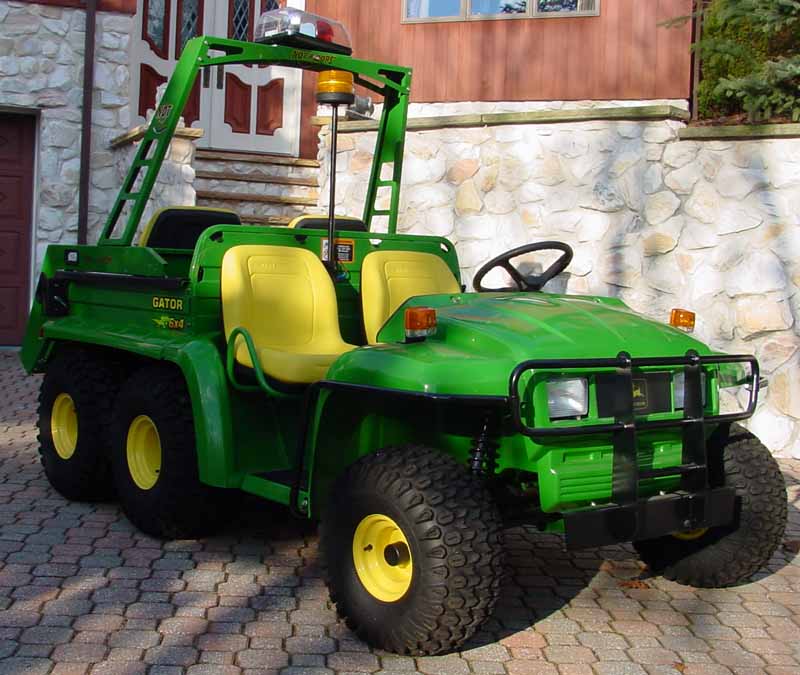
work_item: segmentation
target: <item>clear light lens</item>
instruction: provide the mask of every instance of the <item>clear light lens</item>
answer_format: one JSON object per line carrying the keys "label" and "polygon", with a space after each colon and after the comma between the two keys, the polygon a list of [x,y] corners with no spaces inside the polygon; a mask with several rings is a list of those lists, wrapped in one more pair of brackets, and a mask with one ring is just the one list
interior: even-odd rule
{"label": "clear light lens", "polygon": [[336,21],[307,12],[291,8],[284,8],[264,13],[260,17],[256,28],[255,37],[256,41],[274,44],[280,44],[282,40],[300,35],[323,44],[319,47],[324,49],[324,43],[350,49],[351,45],[350,36],[342,24]]}
{"label": "clear light lens", "polygon": [[[677,372],[679,373],[674,373],[672,378],[673,384],[674,406],[676,410],[680,410],[684,409],[685,397],[685,372]],[[702,405],[705,406],[707,401],[706,373],[701,373]]]}
{"label": "clear light lens", "polygon": [[566,379],[552,380],[547,383],[549,416],[551,420],[566,419],[572,419],[586,416],[588,412],[588,380],[584,378]]}

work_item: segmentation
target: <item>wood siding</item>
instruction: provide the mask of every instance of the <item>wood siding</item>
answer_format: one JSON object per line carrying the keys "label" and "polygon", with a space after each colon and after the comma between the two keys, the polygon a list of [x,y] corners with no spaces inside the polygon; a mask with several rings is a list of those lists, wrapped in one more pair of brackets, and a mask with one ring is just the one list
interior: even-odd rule
{"label": "wood siding", "polygon": [[401,24],[401,0],[307,0],[307,11],[341,20],[351,33],[356,57],[414,67],[412,100],[423,102],[490,101],[685,99],[690,96],[691,68],[691,26],[669,29],[659,26],[662,21],[691,12],[692,0],[601,0],[601,16],[535,19],[517,19]]}

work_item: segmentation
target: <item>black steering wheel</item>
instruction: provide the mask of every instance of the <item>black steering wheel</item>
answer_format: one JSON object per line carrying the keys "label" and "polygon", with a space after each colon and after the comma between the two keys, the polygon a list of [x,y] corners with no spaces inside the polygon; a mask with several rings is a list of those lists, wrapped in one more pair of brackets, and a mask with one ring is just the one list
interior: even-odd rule
{"label": "black steering wheel", "polygon": [[[568,267],[574,256],[573,249],[566,243],[554,241],[546,241],[537,243],[528,244],[508,251],[494,258],[481,267],[474,278],[473,285],[474,289],[479,292],[501,292],[517,290],[523,292],[531,292],[540,291],[546,283],[561,273]],[[551,265],[539,275],[524,275],[510,262],[515,258],[532,252],[551,250],[561,251],[562,255]],[[517,287],[494,289],[487,288],[482,285],[482,281],[488,273],[496,267],[500,267],[510,275]]]}

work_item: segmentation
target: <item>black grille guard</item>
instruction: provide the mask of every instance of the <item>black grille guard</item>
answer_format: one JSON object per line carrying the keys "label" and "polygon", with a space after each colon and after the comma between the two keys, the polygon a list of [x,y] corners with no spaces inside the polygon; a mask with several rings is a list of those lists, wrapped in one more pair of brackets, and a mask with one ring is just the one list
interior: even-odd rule
{"label": "black grille guard", "polygon": [[[693,492],[709,489],[705,426],[744,420],[752,416],[757,406],[760,376],[759,365],[755,357],[726,355],[702,356],[690,349],[683,357],[658,357],[634,358],[622,351],[616,358],[556,360],[531,360],[520,363],[512,372],[509,383],[509,402],[512,420],[518,432],[533,439],[599,434],[612,434],[613,443],[612,502],[618,505],[634,504],[637,500],[640,479],[682,475],[682,490]],[[613,400],[614,422],[581,426],[530,427],[522,420],[522,401],[519,389],[522,375],[530,371],[575,369],[589,370],[614,368]],[[677,368],[683,366],[685,375],[684,396],[684,417],[675,419],[657,420],[637,419],[633,399],[633,373],[635,369],[649,367]],[[749,398],[747,409],[739,412],[704,416],[701,373],[704,367],[725,364],[750,364]],[[681,427],[683,439],[682,462],[679,466],[640,470],[637,459],[637,433],[643,430],[659,429]]]}

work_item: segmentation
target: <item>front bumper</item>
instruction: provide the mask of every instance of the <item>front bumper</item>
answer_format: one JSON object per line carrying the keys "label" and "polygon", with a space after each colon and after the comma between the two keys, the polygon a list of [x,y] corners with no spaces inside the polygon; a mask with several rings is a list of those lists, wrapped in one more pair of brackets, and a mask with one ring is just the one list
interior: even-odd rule
{"label": "front bumper", "polygon": [[[750,356],[701,356],[692,350],[681,357],[651,358],[633,358],[623,351],[614,359],[535,360],[520,363],[512,372],[509,383],[509,402],[512,421],[518,432],[535,440],[603,434],[611,434],[613,450],[611,504],[564,514],[568,547],[575,548],[658,537],[673,532],[729,524],[735,517],[735,495],[731,489],[710,485],[706,427],[740,421],[752,416],[758,400],[759,368],[757,360]],[[562,371],[569,369],[583,370],[612,369],[611,382],[613,421],[605,424],[539,427],[531,427],[524,422],[520,386],[523,374],[533,371]],[[633,387],[634,374],[641,368],[683,368],[685,374],[683,418],[650,420],[637,417],[634,406]],[[746,409],[738,412],[705,416],[701,375],[703,367],[745,363],[750,366],[749,397]],[[642,430],[680,428],[682,436],[681,463],[677,466],[641,469],[638,460],[638,435]],[[679,492],[646,498],[639,494],[641,479],[680,476]]]}
{"label": "front bumper", "polygon": [[629,504],[607,506],[566,514],[564,520],[568,548],[575,549],[601,546],[622,542],[651,539],[675,532],[728,525],[735,521],[737,510],[737,499],[734,488],[721,487],[692,493],[681,492],[656,496],[648,499],[641,499]]}

